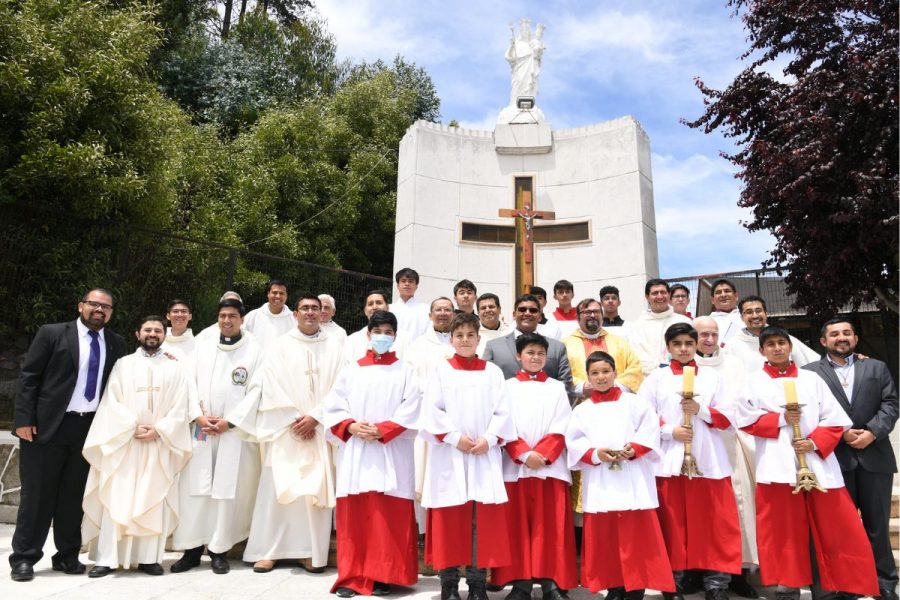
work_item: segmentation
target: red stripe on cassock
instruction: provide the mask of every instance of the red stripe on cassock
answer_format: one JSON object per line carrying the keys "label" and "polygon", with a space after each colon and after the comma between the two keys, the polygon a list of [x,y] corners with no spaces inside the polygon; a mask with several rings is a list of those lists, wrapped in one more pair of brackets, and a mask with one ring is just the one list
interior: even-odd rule
{"label": "red stripe on cassock", "polygon": [[614,587],[625,587],[628,591],[648,588],[669,592],[675,592],[673,576],[656,512],[650,509],[639,510],[616,511],[605,513],[585,513],[582,543],[581,584],[593,593]]}
{"label": "red stripe on cassock", "polygon": [[418,578],[418,554],[417,547],[418,531],[415,521],[413,501],[373,492],[338,498],[336,507],[337,578],[331,590],[332,594],[338,587],[346,587],[364,595],[371,595],[375,581],[405,586],[414,585]]}
{"label": "red stripe on cassock", "polygon": [[541,454],[547,459],[547,463],[550,464],[557,460],[565,447],[565,437],[561,434],[546,434],[535,446],[534,450]]}
{"label": "red stripe on cassock", "polygon": [[447,433],[443,433],[441,434],[435,434],[435,438],[439,440],[441,442],[443,442],[445,437],[446,437]]}
{"label": "red stripe on cassock", "polygon": [[375,424],[382,436],[379,441],[386,444],[405,432],[407,428],[399,425],[391,421],[385,421]]}
{"label": "red stripe on cassock", "polygon": [[711,422],[709,426],[716,429],[727,429],[731,424],[728,418],[724,416],[721,412],[714,408],[710,407]]}
{"label": "red stripe on cassock", "polygon": [[356,422],[354,419],[347,419],[331,427],[331,431],[334,435],[340,439],[345,442],[349,440],[351,436],[351,434],[348,429],[350,425]]}
{"label": "red stripe on cassock", "polygon": [[[492,568],[511,564],[511,555],[507,516],[505,512],[506,504],[483,504],[469,501],[465,504],[449,507],[428,509],[426,519],[425,562],[437,569],[462,565],[472,565],[482,568]],[[475,516],[475,528],[477,532],[477,557],[472,557],[473,535],[473,509]]]}
{"label": "red stripe on cassock", "polygon": [[633,460],[639,458],[652,450],[649,448],[633,442],[630,442],[631,447],[635,450],[635,455],[629,460]]}
{"label": "red stripe on cassock", "polygon": [[767,412],[758,419],[755,423],[741,428],[741,430],[758,437],[769,438],[773,439],[778,437],[779,433],[779,427],[780,413],[772,412]]}
{"label": "red stripe on cassock", "polygon": [[518,464],[523,464],[518,458],[522,454],[533,449],[521,438],[518,439],[507,443],[504,447],[506,451],[514,462]]}
{"label": "red stripe on cassock", "polygon": [[814,442],[816,446],[816,452],[823,459],[832,453],[842,438],[843,431],[843,427],[837,426],[819,426],[809,434],[808,438]]}
{"label": "red stripe on cassock", "polygon": [[796,587],[808,586],[812,581],[809,551],[809,535],[811,531],[816,552],[816,559],[823,589],[874,597],[878,595],[878,581],[871,547],[856,509],[845,488],[829,489],[827,493],[816,491],[794,494],[792,484],[758,484],[756,490],[757,524],[757,539],[762,584],[766,586],[781,585]]}
{"label": "red stripe on cassock", "polygon": [[573,516],[570,508],[569,487],[566,482],[550,477],[544,479],[528,477],[505,483],[509,501],[505,506],[511,540],[511,563],[507,566],[496,567],[491,570],[491,582],[502,586],[514,580],[544,578],[553,579],[563,590],[577,587],[577,569],[575,549]]}
{"label": "red stripe on cassock", "polygon": [[684,476],[656,478],[659,501],[658,516],[673,570],[697,569],[717,571],[736,574],[741,572],[742,560],[741,535],[736,502],[730,478],[712,479],[697,477],[690,479]]}
{"label": "red stripe on cassock", "polygon": [[580,459],[580,461],[585,463],[589,465],[594,465],[593,461],[593,457],[596,450],[596,448],[593,448],[586,451],[584,455]]}

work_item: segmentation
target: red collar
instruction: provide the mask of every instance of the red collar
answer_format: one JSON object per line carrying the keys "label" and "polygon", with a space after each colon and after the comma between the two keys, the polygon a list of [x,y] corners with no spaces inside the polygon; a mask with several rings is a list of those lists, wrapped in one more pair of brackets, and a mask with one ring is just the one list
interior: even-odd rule
{"label": "red collar", "polygon": [[454,356],[448,359],[448,361],[453,368],[458,370],[473,371],[478,371],[485,370],[487,362],[476,356],[466,358],[454,353]]}
{"label": "red collar", "polygon": [[573,307],[569,311],[565,311],[565,312],[558,308],[554,311],[553,315],[556,320],[565,321],[577,321],[577,308]]}
{"label": "red collar", "polygon": [[615,401],[619,399],[622,393],[622,389],[616,386],[614,386],[605,392],[601,392],[597,390],[593,390],[590,398],[593,403],[597,403],[611,401]]}
{"label": "red collar", "polygon": [[364,357],[357,361],[360,367],[378,365],[391,365],[399,360],[396,355],[395,352],[391,351],[381,355],[377,355],[372,349],[369,349]]}
{"label": "red collar", "polygon": [[523,370],[519,370],[516,375],[515,378],[520,381],[531,381],[542,382],[547,381],[548,377],[547,373],[543,371],[538,372],[536,375],[532,375]]}
{"label": "red collar", "polygon": [[767,362],[764,364],[763,369],[771,378],[780,378],[787,377],[794,378],[798,377],[799,372],[795,363],[792,360],[785,371],[779,371],[778,368]]}
{"label": "red collar", "polygon": [[685,365],[674,359],[670,362],[670,368],[673,374],[678,375],[683,374],[683,370],[684,366],[690,366],[694,367],[696,373],[700,370],[695,360],[691,360]]}

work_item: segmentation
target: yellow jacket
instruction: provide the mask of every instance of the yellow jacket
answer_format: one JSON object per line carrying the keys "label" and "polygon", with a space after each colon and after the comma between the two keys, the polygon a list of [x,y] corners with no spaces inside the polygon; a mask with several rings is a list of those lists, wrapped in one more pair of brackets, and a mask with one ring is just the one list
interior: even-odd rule
{"label": "yellow jacket", "polygon": [[[629,344],[624,338],[603,330],[601,334],[606,343],[607,351],[613,358],[616,364],[617,382],[625,386],[636,394],[644,378],[639,357],[631,348]],[[585,367],[586,357],[584,343],[585,338],[584,334],[580,329],[576,329],[573,333],[562,340],[565,346],[572,373],[573,383],[576,387],[587,382],[587,375]]]}

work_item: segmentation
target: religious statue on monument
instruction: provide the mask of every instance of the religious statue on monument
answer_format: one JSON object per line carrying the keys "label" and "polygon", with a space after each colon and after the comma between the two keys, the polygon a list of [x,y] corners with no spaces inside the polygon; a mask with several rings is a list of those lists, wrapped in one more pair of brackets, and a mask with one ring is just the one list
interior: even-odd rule
{"label": "religious statue on monument", "polygon": [[511,88],[509,104],[502,110],[498,119],[499,124],[515,122],[524,113],[529,115],[527,122],[543,121],[543,113],[534,106],[534,100],[539,90],[538,82],[542,57],[545,47],[542,38],[545,25],[538,24],[534,33],[532,33],[530,21],[527,17],[520,20],[518,35],[513,24],[510,24],[510,44],[505,56],[511,67]]}

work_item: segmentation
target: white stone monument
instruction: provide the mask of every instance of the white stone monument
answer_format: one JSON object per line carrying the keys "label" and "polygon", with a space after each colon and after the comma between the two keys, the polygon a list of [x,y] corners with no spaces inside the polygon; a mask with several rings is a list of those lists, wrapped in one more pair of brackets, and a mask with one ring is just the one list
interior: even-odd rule
{"label": "white stone monument", "polygon": [[400,143],[395,238],[394,271],[412,266],[421,276],[417,298],[427,302],[440,295],[451,296],[454,283],[464,278],[474,281],[479,293],[492,292],[499,296],[505,314],[509,316],[513,297],[532,280],[552,293],[553,283],[566,278],[575,285],[575,298],[596,297],[601,286],[611,284],[620,288],[623,318],[632,319],[647,307],[642,294],[645,280],[658,275],[658,265],[649,140],[639,123],[630,116],[574,129],[553,130],[536,104],[541,59],[544,49],[541,24],[533,35],[528,21],[524,19],[506,54],[512,73],[510,104],[501,111],[494,132],[463,129],[422,121],[411,126]]}

